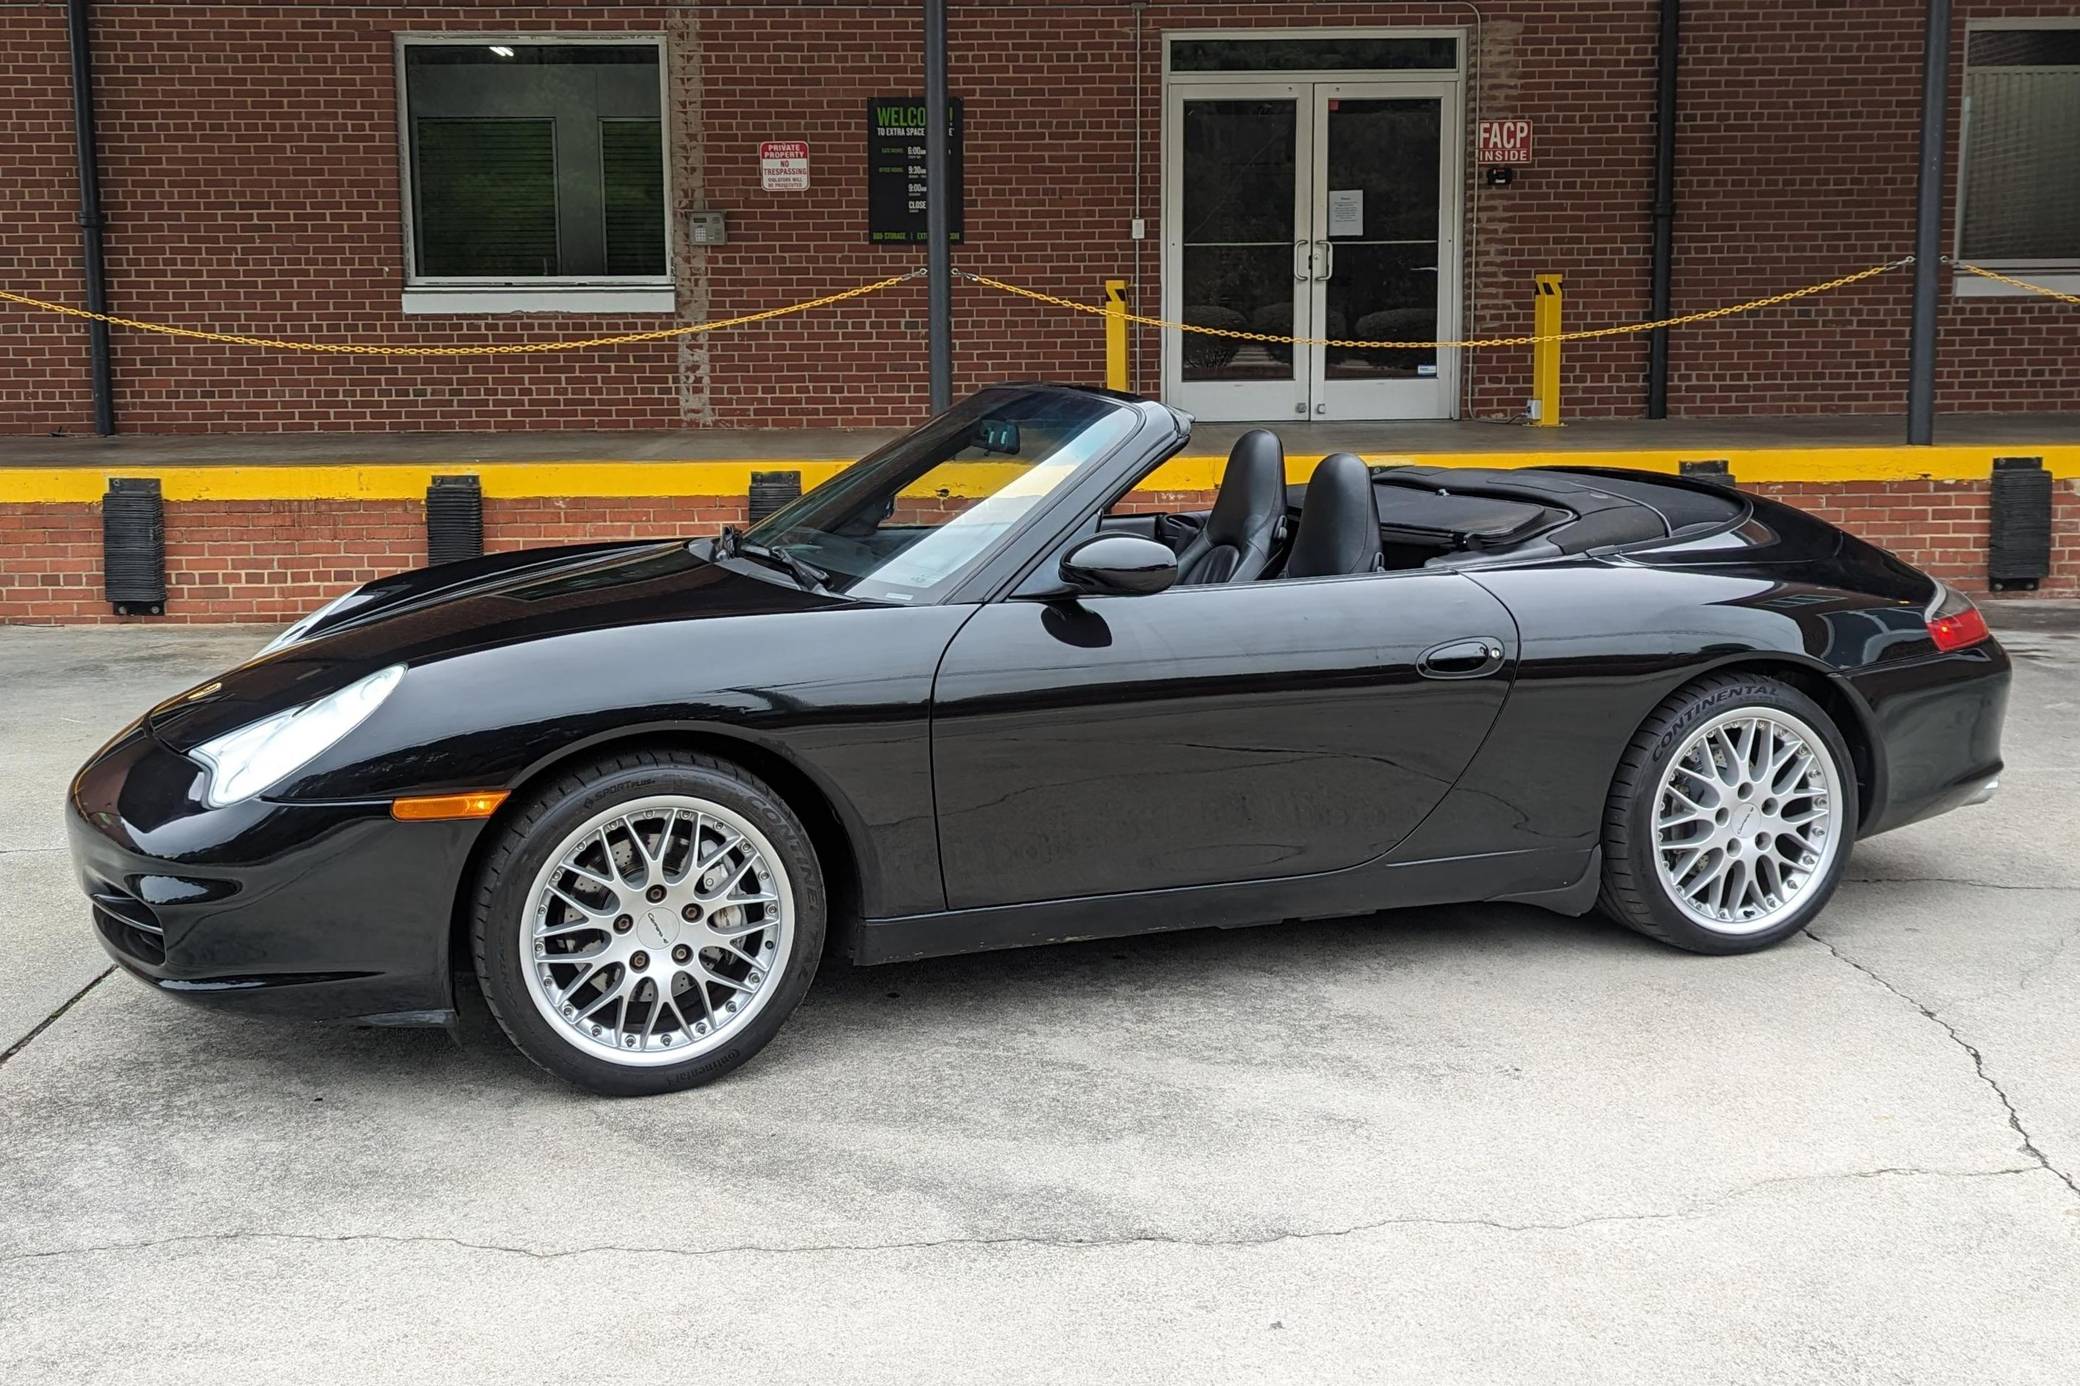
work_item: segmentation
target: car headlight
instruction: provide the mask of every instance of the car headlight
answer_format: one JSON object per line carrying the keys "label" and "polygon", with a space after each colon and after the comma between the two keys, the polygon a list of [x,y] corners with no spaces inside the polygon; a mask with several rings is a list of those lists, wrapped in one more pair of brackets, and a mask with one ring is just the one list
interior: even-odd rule
{"label": "car headlight", "polygon": [[406,666],[393,665],[306,705],[267,717],[196,747],[193,754],[210,768],[205,800],[211,807],[223,807],[265,791],[333,746],[375,711],[400,681]]}
{"label": "car headlight", "polygon": [[299,642],[304,639],[310,629],[351,601],[362,590],[357,587],[331,600],[297,620],[260,650],[257,657],[266,655]]}

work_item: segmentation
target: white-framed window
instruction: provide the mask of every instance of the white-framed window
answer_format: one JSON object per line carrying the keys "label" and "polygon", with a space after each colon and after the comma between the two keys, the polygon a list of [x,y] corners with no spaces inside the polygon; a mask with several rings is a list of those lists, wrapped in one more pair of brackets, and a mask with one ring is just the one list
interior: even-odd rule
{"label": "white-framed window", "polygon": [[[2080,289],[2080,120],[2080,20],[1977,21],[1967,27],[1956,252],[1959,258],[2061,290]],[[2021,294],[2027,292],[1959,271],[1957,291],[1971,296]]]}
{"label": "white-framed window", "polygon": [[673,310],[664,91],[664,41],[659,35],[400,35],[396,44],[406,268],[404,307],[407,312],[667,312]]}

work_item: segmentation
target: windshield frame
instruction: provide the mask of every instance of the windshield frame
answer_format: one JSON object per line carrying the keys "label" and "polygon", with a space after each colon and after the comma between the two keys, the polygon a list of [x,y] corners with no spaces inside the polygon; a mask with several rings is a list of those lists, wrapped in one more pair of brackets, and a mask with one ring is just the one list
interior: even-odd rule
{"label": "windshield frame", "polygon": [[[874,450],[816,487],[737,534],[738,544],[770,545],[798,522],[789,518],[829,506],[828,487],[868,498],[887,483],[887,468],[914,464],[905,455],[919,435],[941,425],[951,412],[986,412],[994,398],[1048,392],[1113,407],[1092,416],[1092,427],[1102,427],[1115,416],[1127,422],[1123,432],[1071,466],[1067,475],[1046,489],[1034,502],[934,583],[909,589],[891,583],[882,591],[870,578],[827,592],[831,597],[874,605],[923,606],[980,601],[1002,581],[1002,567],[1023,565],[1032,533],[1050,526],[1064,504],[1082,504],[1095,487],[1111,485],[1121,474],[1144,471],[1161,458],[1148,456],[1152,447],[1161,446],[1164,457],[1181,447],[1188,433],[1165,406],[1113,392],[1042,382],[1020,382],[988,387],[967,397],[950,410]],[[787,574],[764,563],[738,560],[744,570],[767,580],[793,584]],[[829,567],[809,548],[796,555],[819,567]],[[928,475],[932,467],[965,464],[943,459],[917,474]],[[1052,459],[1044,455],[1029,465],[1043,467]],[[723,553],[709,550],[718,561],[729,561]]]}

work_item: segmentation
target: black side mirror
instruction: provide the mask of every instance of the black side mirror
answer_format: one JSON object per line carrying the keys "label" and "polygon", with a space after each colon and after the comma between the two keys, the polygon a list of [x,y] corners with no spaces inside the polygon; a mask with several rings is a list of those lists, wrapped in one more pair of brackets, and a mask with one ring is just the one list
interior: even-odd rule
{"label": "black side mirror", "polygon": [[1178,572],[1176,556],[1167,546],[1146,538],[1125,534],[1100,534],[1077,545],[1062,559],[1059,570],[1062,581],[1077,592],[1105,595],[1146,595],[1161,592],[1176,583]]}

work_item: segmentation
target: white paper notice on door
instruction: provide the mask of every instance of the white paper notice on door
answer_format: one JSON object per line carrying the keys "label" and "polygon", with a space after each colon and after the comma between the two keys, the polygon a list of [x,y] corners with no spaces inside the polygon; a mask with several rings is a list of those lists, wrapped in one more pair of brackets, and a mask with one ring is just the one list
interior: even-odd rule
{"label": "white paper notice on door", "polygon": [[1342,189],[1329,192],[1329,236],[1362,236],[1364,232],[1364,189]]}

